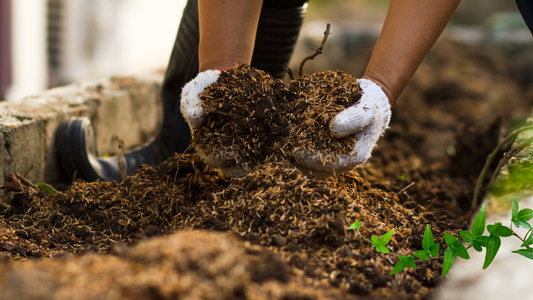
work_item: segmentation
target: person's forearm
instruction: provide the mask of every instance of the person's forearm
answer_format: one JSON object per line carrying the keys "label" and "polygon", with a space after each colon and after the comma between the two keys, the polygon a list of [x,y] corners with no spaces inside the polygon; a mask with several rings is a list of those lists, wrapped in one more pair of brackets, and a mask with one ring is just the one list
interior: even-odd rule
{"label": "person's forearm", "polygon": [[363,78],[371,79],[382,87],[389,99],[390,104],[394,105],[422,61],[441,34],[457,8],[461,0],[392,0],[379,38]]}
{"label": "person's forearm", "polygon": [[257,26],[262,4],[262,0],[226,0],[222,1],[210,0],[198,0],[199,14],[199,25],[200,33],[199,56],[199,72],[214,69],[229,69],[243,63],[250,63],[252,56]]}

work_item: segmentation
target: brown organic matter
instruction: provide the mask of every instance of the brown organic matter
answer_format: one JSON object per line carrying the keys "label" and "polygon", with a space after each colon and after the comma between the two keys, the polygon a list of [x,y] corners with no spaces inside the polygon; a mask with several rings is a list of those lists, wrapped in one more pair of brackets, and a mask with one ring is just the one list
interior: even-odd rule
{"label": "brown organic matter", "polygon": [[207,116],[207,122],[193,133],[193,144],[199,151],[207,154],[222,151],[234,153],[236,167],[246,172],[265,163],[280,161],[292,162],[292,153],[302,150],[310,155],[323,154],[324,163],[334,161],[335,156],[325,154],[334,153],[339,155],[352,153],[356,138],[353,136],[337,139],[329,132],[329,123],[339,112],[354,104],[360,99],[362,92],[355,78],[346,72],[338,71],[319,72],[311,75],[305,75],[298,79],[292,80],[288,84],[248,65],[242,66],[222,72],[217,82],[206,89],[201,97]]}
{"label": "brown organic matter", "polygon": [[[468,224],[468,213],[476,179],[471,169],[481,170],[482,165],[449,163],[468,154],[473,162],[486,157],[498,139],[498,130],[486,130],[500,124],[506,128],[513,122],[527,116],[533,101],[532,85],[517,86],[513,68],[505,67],[517,56],[515,48],[510,56],[504,49],[471,46],[442,41],[429,55],[394,110],[390,128],[380,140],[369,162],[352,172],[325,181],[306,176],[287,162],[269,162],[240,178],[230,178],[204,164],[197,155],[174,156],[156,168],[143,166],[122,183],[110,182],[75,182],[56,196],[28,192],[29,186],[14,176],[5,182],[13,194],[0,208],[0,299],[313,299],[429,299],[440,282],[441,260],[417,263],[417,268],[388,276],[397,260],[396,255],[377,253],[369,243],[347,228],[356,218],[362,222],[361,234],[367,238],[396,228],[389,248],[394,254],[409,255],[420,249],[425,226],[430,224],[437,243],[444,244],[442,237],[445,232],[455,235]],[[502,123],[491,125],[499,116]],[[470,145],[478,150],[470,154]],[[475,141],[474,146],[463,140]]]}
{"label": "brown organic matter", "polygon": [[[251,295],[272,284],[283,295],[275,299],[285,299],[289,293],[307,294],[316,289],[339,295],[408,295],[414,292],[423,297],[438,282],[441,260],[420,263],[420,270],[408,270],[399,277],[389,276],[395,261],[394,256],[377,254],[356,232],[345,230],[350,225],[345,221],[359,219],[364,225],[360,233],[368,238],[372,235],[381,235],[393,228],[397,230],[389,246],[393,252],[407,256],[418,249],[425,224],[431,224],[436,240],[441,243],[444,232],[458,234],[458,227],[451,223],[437,222],[433,214],[415,203],[402,204],[397,188],[374,186],[353,172],[325,181],[306,176],[299,170],[285,163],[270,163],[255,169],[241,178],[230,178],[204,164],[196,155],[176,155],[155,169],[145,166],[138,170],[123,183],[107,182],[77,183],[55,196],[29,197],[23,193],[15,195],[11,205],[2,205],[2,249],[6,259],[19,260],[26,257],[41,258],[57,257],[54,262],[23,264],[26,272],[7,266],[0,284],[5,289],[13,276],[21,276],[27,280],[34,280],[29,271],[35,269],[48,275],[36,279],[56,293],[71,293],[80,283],[76,280],[62,285],[63,277],[86,276],[81,271],[93,266],[87,277],[104,276],[99,280],[89,280],[99,288],[88,288],[88,298],[97,298],[110,289],[124,297],[146,293],[153,276],[162,278],[150,287],[164,299],[196,293],[193,287],[188,288],[186,279],[199,284],[207,279],[206,288],[199,291],[211,296],[223,292]],[[169,234],[191,229],[201,230],[189,234],[184,242]],[[62,274],[60,265],[66,264],[81,272]],[[226,243],[232,244],[233,250],[207,250]],[[209,281],[219,282],[223,280],[228,284],[212,287]],[[18,203],[26,203],[23,210],[18,210]],[[200,247],[194,257],[189,257],[196,247]],[[78,255],[60,258],[68,252]],[[127,275],[119,276],[116,270],[121,270]],[[312,300],[320,295],[313,291]],[[214,232],[230,232],[219,236]],[[152,242],[145,240],[161,236]],[[226,256],[232,256],[232,261],[226,261]],[[204,240],[212,239],[212,246]],[[102,256],[107,253],[119,257]],[[117,286],[108,286],[114,280]]]}

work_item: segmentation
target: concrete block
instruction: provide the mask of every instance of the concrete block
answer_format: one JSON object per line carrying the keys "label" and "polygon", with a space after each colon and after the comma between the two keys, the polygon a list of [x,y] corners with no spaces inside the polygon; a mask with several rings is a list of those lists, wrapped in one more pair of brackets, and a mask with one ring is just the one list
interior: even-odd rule
{"label": "concrete block", "polygon": [[4,177],[10,172],[16,172],[22,175],[27,174],[27,178],[31,181],[36,182],[41,182],[44,170],[44,166],[43,162],[45,158],[46,148],[45,129],[43,120],[20,119],[13,117],[0,117],[0,131],[3,137],[4,159],[4,166],[3,173]]}
{"label": "concrete block", "polygon": [[157,132],[161,122],[162,111],[159,95],[163,74],[149,74],[144,76],[130,77],[114,77],[78,83],[49,90],[37,95],[14,101],[0,103],[0,169],[3,175],[0,181],[2,185],[4,181],[5,175],[10,172],[17,172],[23,175],[33,166],[28,175],[29,181],[53,183],[57,182],[63,177],[55,152],[55,133],[59,124],[71,117],[89,117],[94,127],[98,147],[101,154],[114,154],[119,147],[114,137],[119,136],[128,148],[140,145],[147,141]]}

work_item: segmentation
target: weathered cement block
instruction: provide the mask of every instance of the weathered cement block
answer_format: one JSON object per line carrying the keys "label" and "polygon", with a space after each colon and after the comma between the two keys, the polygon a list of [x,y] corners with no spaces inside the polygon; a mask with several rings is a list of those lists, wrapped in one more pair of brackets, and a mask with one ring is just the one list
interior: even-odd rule
{"label": "weathered cement block", "polygon": [[[4,171],[0,175],[0,186],[3,186],[7,173],[5,171],[6,160],[10,158],[5,148],[5,144],[3,134],[4,133],[0,132],[0,170]],[[0,197],[2,195],[1,191],[0,193]]]}
{"label": "weathered cement block", "polygon": [[4,176],[10,172],[16,172],[23,175],[27,173],[26,177],[31,181],[36,182],[41,182],[44,168],[44,164],[46,149],[46,143],[44,121],[36,119],[31,120],[25,119],[18,119],[14,117],[0,117],[0,131],[2,132],[4,144],[3,146],[5,150],[4,157]]}
{"label": "weathered cement block", "polygon": [[145,143],[157,131],[160,125],[162,112],[159,96],[162,74],[152,74],[141,77],[115,77],[74,84],[49,90],[37,95],[14,101],[0,103],[0,169],[3,175],[0,181],[2,185],[7,172],[17,172],[23,175],[33,166],[27,178],[34,182],[56,183],[61,177],[61,170],[55,153],[55,133],[58,126],[70,117],[89,117],[97,135],[96,140],[101,154],[115,153],[117,148],[116,135],[123,139],[127,148]]}

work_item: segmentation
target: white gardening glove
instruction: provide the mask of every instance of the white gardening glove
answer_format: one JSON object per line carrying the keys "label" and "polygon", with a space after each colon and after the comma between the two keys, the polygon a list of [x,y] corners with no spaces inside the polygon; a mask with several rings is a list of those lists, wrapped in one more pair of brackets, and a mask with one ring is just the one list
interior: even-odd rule
{"label": "white gardening glove", "polygon": [[[186,84],[182,90],[180,106],[182,114],[185,120],[188,124],[192,132],[203,124],[206,120],[206,114],[202,106],[200,95],[204,90],[206,88],[217,81],[221,72],[220,70],[208,70],[198,74],[195,78]],[[220,149],[220,151],[216,153],[206,153],[202,151],[198,151],[198,154],[204,162],[216,168],[218,168],[224,173],[231,176],[235,176],[234,172],[238,172],[231,166],[234,166],[235,156],[233,152],[227,151]]]}
{"label": "white gardening glove", "polygon": [[196,77],[185,85],[182,91],[181,98],[181,112],[192,131],[202,125],[206,119],[206,115],[203,109],[201,100],[200,99],[200,94],[210,85],[214,83],[218,80],[221,71],[217,70],[208,70],[198,74]]}
{"label": "white gardening glove", "polygon": [[391,115],[391,109],[388,98],[379,85],[368,79],[358,79],[357,81],[362,89],[363,94],[360,100],[355,104],[339,113],[330,123],[329,128],[331,132],[335,137],[340,138],[355,134],[357,141],[352,152],[348,155],[340,155],[330,163],[322,163],[320,157],[334,155],[334,153],[320,153],[313,155],[308,155],[303,151],[299,151],[293,154],[299,166],[314,173],[318,177],[322,178],[348,171],[365,162],[371,156],[371,152],[379,138],[388,126]]}

